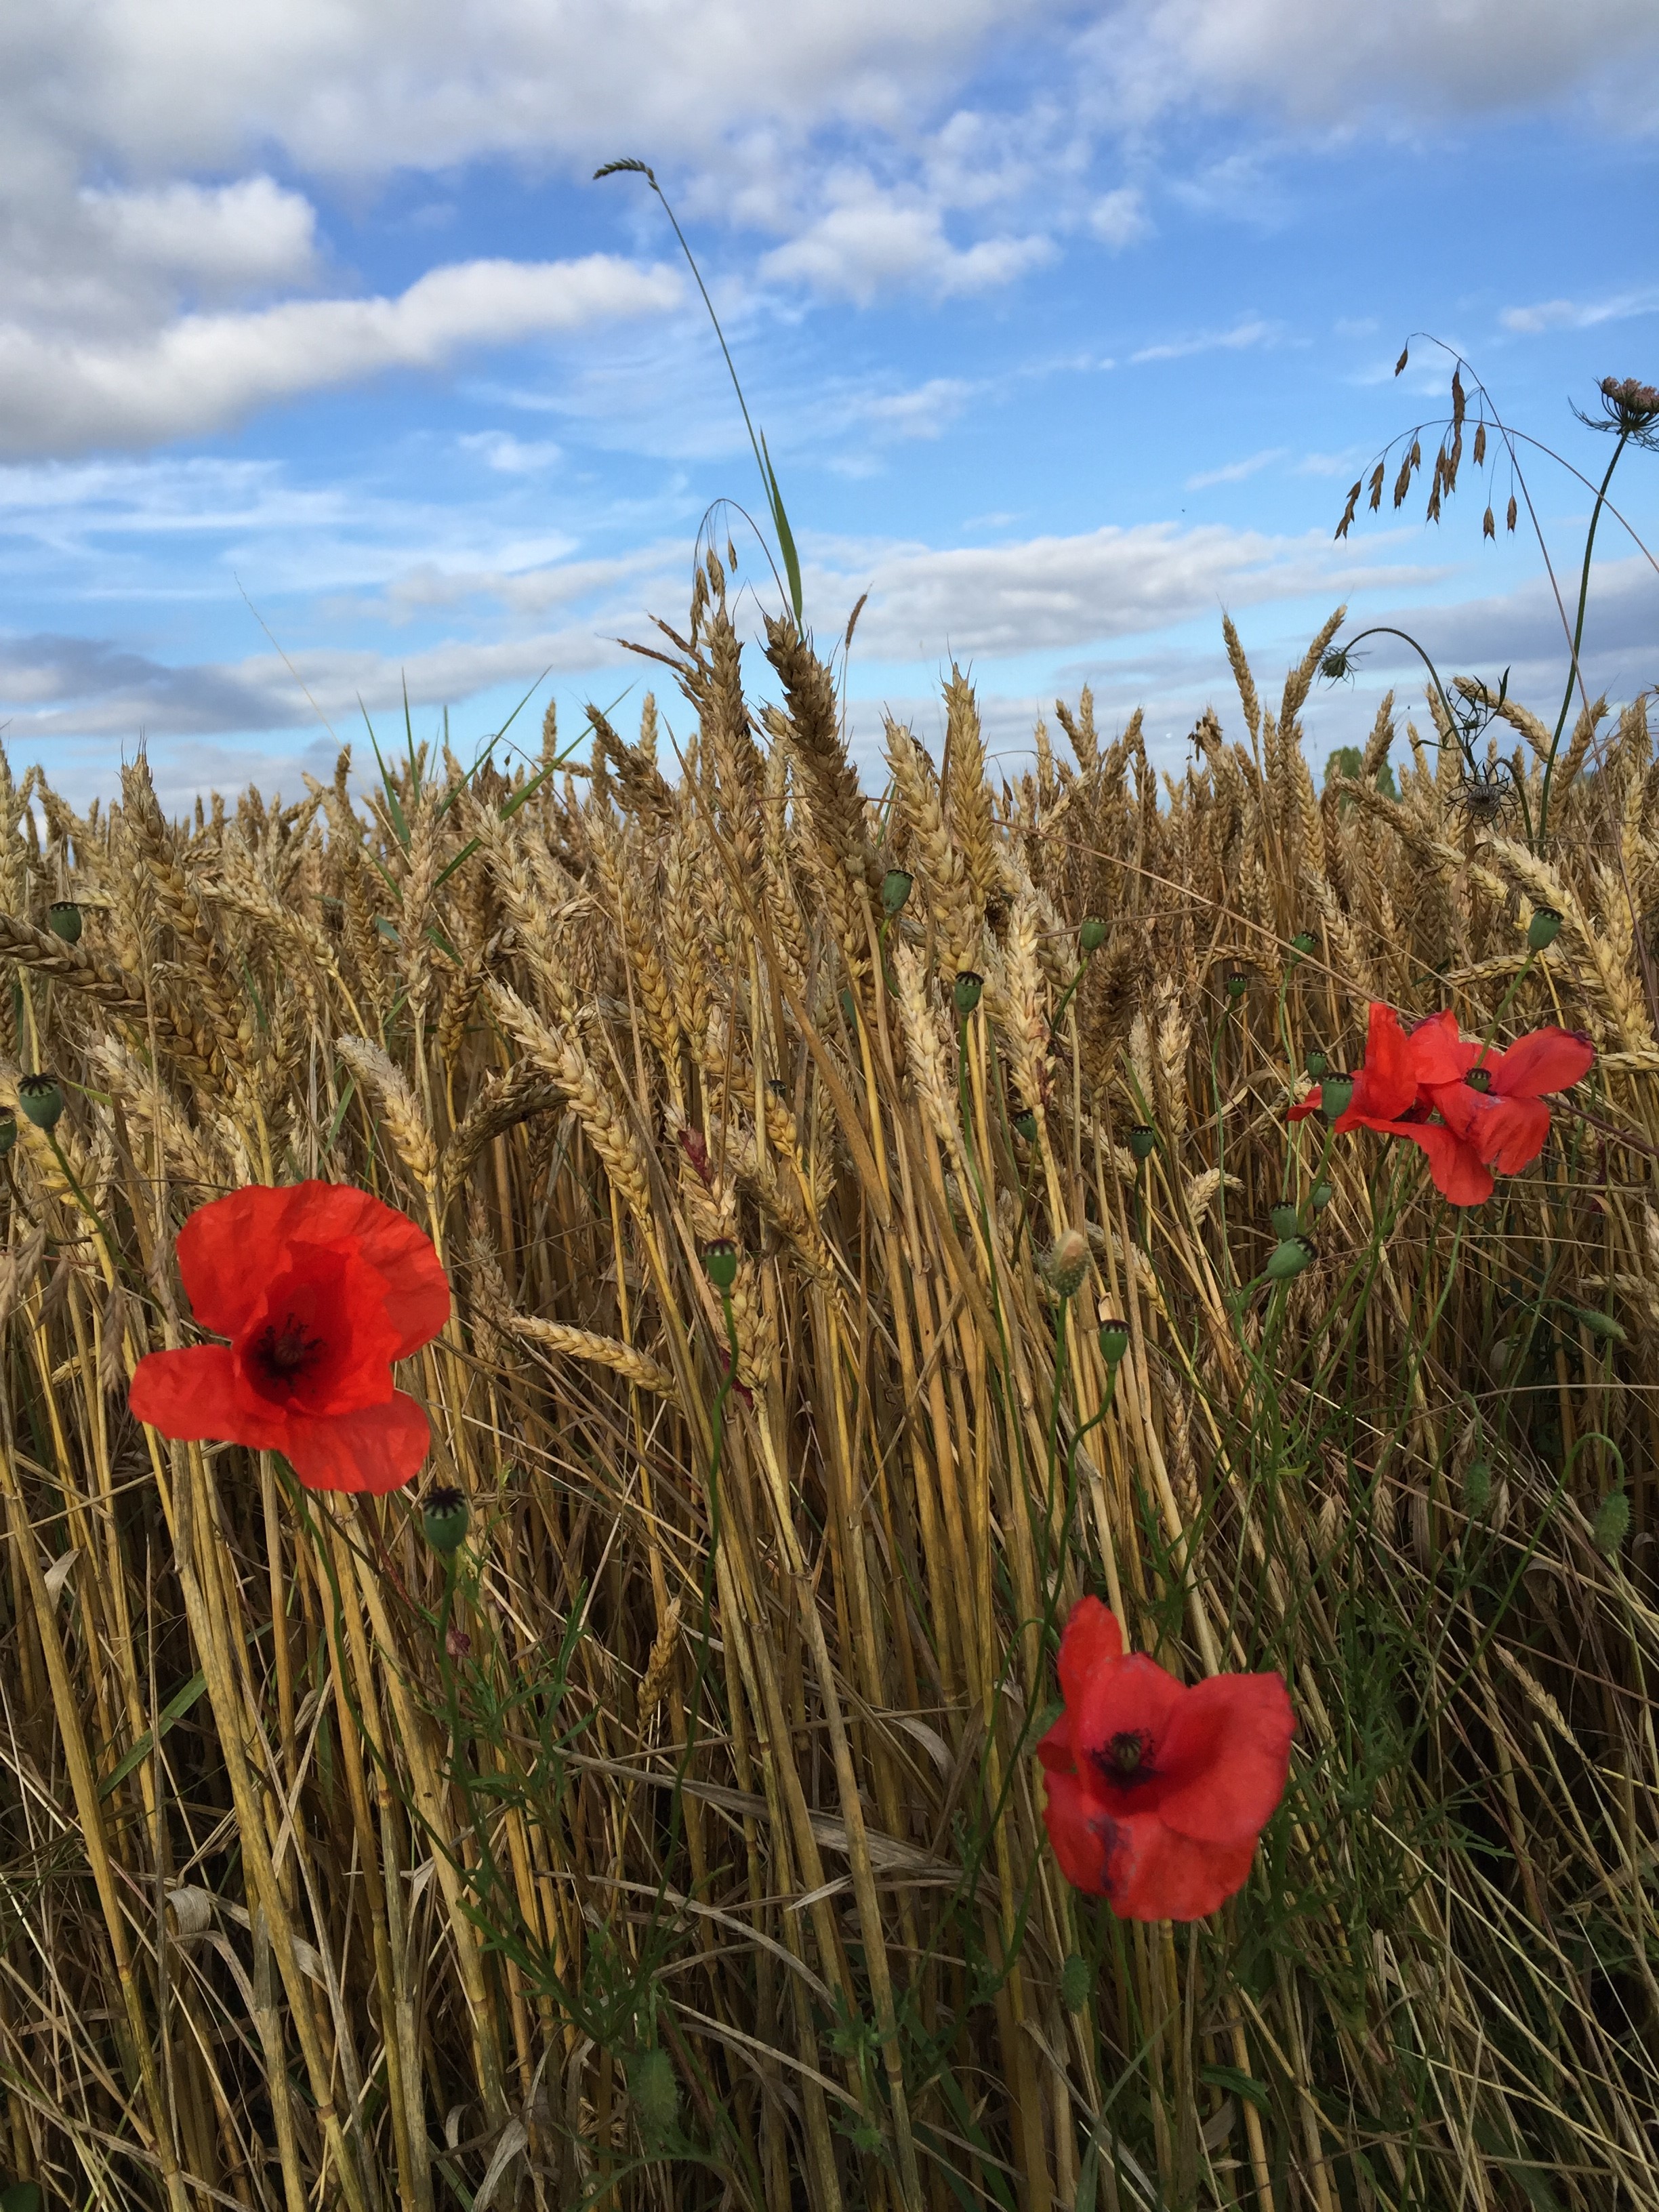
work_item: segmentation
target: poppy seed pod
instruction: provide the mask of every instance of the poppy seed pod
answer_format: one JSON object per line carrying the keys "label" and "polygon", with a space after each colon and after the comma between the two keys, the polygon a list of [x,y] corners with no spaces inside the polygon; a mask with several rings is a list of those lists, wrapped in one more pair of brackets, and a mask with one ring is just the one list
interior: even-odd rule
{"label": "poppy seed pod", "polygon": [[1268,1279],[1277,1282],[1288,1281],[1303,1272],[1315,1260],[1315,1248],[1306,1237],[1293,1236],[1281,1241],[1269,1256],[1265,1271]]}
{"label": "poppy seed pod", "polygon": [[1225,989],[1229,1000],[1236,1004],[1244,996],[1249,986],[1249,975],[1242,970],[1236,969],[1230,972],[1225,978]]}
{"label": "poppy seed pod", "polygon": [[716,1289],[723,1292],[729,1291],[735,1283],[738,1262],[738,1247],[732,1240],[722,1238],[711,1241],[703,1249],[702,1257],[704,1267],[710,1281]]}
{"label": "poppy seed pod", "polygon": [[1109,1318],[1100,1322],[1097,1340],[1100,1352],[1109,1368],[1115,1369],[1126,1355],[1131,1338],[1127,1322],[1119,1318]]}
{"label": "poppy seed pod", "polygon": [[1287,1201],[1274,1206],[1270,1213],[1270,1223],[1276,1237],[1281,1240],[1295,1237],[1299,1226],[1299,1215],[1297,1207]]}
{"label": "poppy seed pod", "polygon": [[1048,1271],[1053,1289],[1062,1301],[1073,1297],[1082,1285],[1087,1272],[1089,1259],[1088,1242],[1083,1232],[1074,1227],[1066,1230],[1054,1243],[1048,1256]]}
{"label": "poppy seed pod", "polygon": [[1306,1073],[1311,1080],[1317,1082],[1323,1078],[1328,1069],[1328,1061],[1326,1054],[1316,1049],[1310,1049],[1306,1055],[1304,1063]]}
{"label": "poppy seed pod", "polygon": [[1331,1074],[1323,1079],[1322,1088],[1322,1109],[1327,1120],[1334,1122],[1346,1111],[1352,1102],[1354,1088],[1354,1079],[1350,1075]]}
{"label": "poppy seed pod", "polygon": [[74,945],[79,941],[82,933],[83,920],[81,908],[75,901],[65,900],[54,902],[49,907],[47,919],[49,930],[66,944]]}
{"label": "poppy seed pod", "polygon": [[1141,1124],[1131,1128],[1128,1138],[1128,1147],[1136,1163],[1144,1164],[1148,1158],[1157,1145],[1157,1132],[1152,1125]]}
{"label": "poppy seed pod", "polygon": [[23,1114],[35,1126],[49,1133],[54,1127],[64,1111],[64,1095],[58,1079],[51,1073],[37,1073],[21,1077],[17,1086],[19,1105]]}
{"label": "poppy seed pod", "polygon": [[1029,1108],[1016,1114],[1012,1119],[1012,1126],[1015,1133],[1027,1145],[1034,1144],[1037,1139],[1039,1126],[1036,1115]]}
{"label": "poppy seed pod", "polygon": [[1553,908],[1542,908],[1534,911],[1528,923],[1527,939],[1529,951],[1539,953],[1554,942],[1561,928],[1563,917],[1559,912]]}
{"label": "poppy seed pod", "polygon": [[16,1141],[17,1127],[15,1115],[10,1109],[0,1109],[0,1158],[11,1150]]}
{"label": "poppy seed pod", "polygon": [[428,1492],[422,1509],[422,1527],[428,1541],[436,1552],[447,1557],[456,1552],[467,1536],[471,1522],[470,1505],[465,1493],[456,1486],[437,1486]]}
{"label": "poppy seed pod", "polygon": [[975,971],[964,970],[957,975],[953,990],[953,1003],[958,1018],[965,1020],[979,1006],[983,988],[983,977]]}
{"label": "poppy seed pod", "polygon": [[884,876],[881,887],[881,900],[884,911],[889,917],[895,917],[902,911],[908,901],[914,884],[914,877],[908,872],[896,867],[887,871]]}
{"label": "poppy seed pod", "polygon": [[1107,923],[1098,917],[1091,916],[1085,919],[1080,927],[1079,933],[1079,942],[1081,951],[1086,957],[1092,956],[1104,942],[1107,933]]}
{"label": "poppy seed pod", "polygon": [[1303,931],[1297,933],[1291,941],[1290,950],[1296,961],[1307,957],[1316,949],[1316,939],[1311,932]]}
{"label": "poppy seed pod", "polygon": [[1321,1182],[1315,1186],[1311,1194],[1311,1205],[1316,1214],[1322,1212],[1331,1201],[1334,1195],[1334,1187],[1329,1182]]}

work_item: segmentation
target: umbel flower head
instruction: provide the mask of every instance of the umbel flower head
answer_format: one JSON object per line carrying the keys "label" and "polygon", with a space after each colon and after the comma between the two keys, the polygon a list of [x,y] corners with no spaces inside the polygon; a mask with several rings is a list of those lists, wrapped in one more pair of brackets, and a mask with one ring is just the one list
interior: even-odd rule
{"label": "umbel flower head", "polygon": [[177,1238],[180,1273],[199,1326],[231,1340],[228,1344],[147,1354],[135,1370],[129,1398],[136,1416],[174,1439],[227,1441],[283,1453],[307,1488],[385,1493],[409,1481],[430,1448],[428,1420],[419,1403],[394,1388],[392,1367],[440,1333],[451,1310],[448,1282],[430,1238],[404,1215],[360,1189],[313,1181],[283,1188],[252,1186],[208,1204],[190,1217]]}
{"label": "umbel flower head", "polygon": [[1575,410],[1587,427],[1615,434],[1650,451],[1659,451],[1659,390],[1632,377],[1619,379],[1609,376],[1601,380],[1599,386],[1604,416],[1600,420]]}
{"label": "umbel flower head", "polygon": [[1186,1688],[1145,1654],[1124,1655],[1118,1620],[1099,1600],[1085,1596],[1073,1608],[1062,1637],[1058,1664],[1065,1710],[1037,1747],[1046,1781],[1045,1824],[1061,1871],[1080,1891],[1105,1897],[1118,1917],[1151,1921],[1197,1919],[1208,1915],[1243,1886],[1261,1831],[1283,1796],[1296,1722],[1279,1674],[1219,1674]]}

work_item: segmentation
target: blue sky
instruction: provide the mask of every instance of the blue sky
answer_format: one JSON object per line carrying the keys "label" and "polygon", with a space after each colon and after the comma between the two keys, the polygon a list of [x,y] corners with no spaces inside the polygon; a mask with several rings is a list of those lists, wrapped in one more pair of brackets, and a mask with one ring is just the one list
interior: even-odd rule
{"label": "blue sky", "polygon": [[[868,760],[889,708],[933,738],[937,678],[953,656],[972,669],[996,747],[1018,760],[1036,712],[1089,681],[1114,726],[1138,702],[1165,766],[1207,699],[1237,727],[1218,630],[1229,608],[1268,689],[1331,607],[1412,627],[1452,669],[1497,678],[1553,717],[1565,675],[1560,627],[1535,539],[1481,540],[1480,510],[1511,489],[1498,441],[1490,483],[1465,471],[1438,528],[1423,524],[1424,490],[1332,541],[1346,487],[1395,434],[1444,413],[1450,362],[1422,341],[1395,381],[1402,339],[1432,331],[1467,352],[1505,419],[1598,476],[1612,448],[1573,422],[1606,373],[1659,381],[1659,15],[1647,0],[1129,0],[1110,8],[994,0],[800,0],[787,15],[745,0],[482,0],[461,12],[420,0],[87,0],[0,30],[0,722],[15,765],[38,759],[71,798],[105,791],[142,739],[168,798],[331,773],[337,737],[365,753],[361,703],[382,733],[448,728],[465,758],[538,684],[520,726],[532,744],[550,691],[564,729],[651,679],[614,641],[682,615],[698,525],[722,495],[759,512],[757,477],[719,352],[660,208],[638,178],[588,180],[597,162],[625,153],[652,160],[697,252],[770,447],[805,559],[808,617],[828,641],[868,591],[849,665],[848,715]],[[1586,643],[1590,684],[1623,699],[1659,676],[1659,573],[1606,525]],[[1412,673],[1380,644],[1352,686],[1319,694],[1310,717],[1315,750],[1364,733],[1378,690]],[[1590,498],[1573,477],[1524,448],[1529,485],[1559,572],[1575,568]],[[1659,459],[1632,452],[1614,494],[1641,537],[1659,544]],[[773,603],[759,545],[736,526],[741,577]]]}

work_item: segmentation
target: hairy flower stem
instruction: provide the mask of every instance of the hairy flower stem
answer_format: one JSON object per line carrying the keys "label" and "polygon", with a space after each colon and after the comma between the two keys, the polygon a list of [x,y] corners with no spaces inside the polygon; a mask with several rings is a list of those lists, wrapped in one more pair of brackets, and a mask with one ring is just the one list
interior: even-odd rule
{"label": "hairy flower stem", "polygon": [[1545,763],[1534,852],[1542,853],[1546,834],[1551,783],[1557,755],[1566,725],[1575,684],[1581,684],[1580,648],[1585,617],[1594,544],[1600,518],[1610,483],[1631,433],[1625,429],[1620,434],[1595,500],[1587,534],[1568,676],[1563,702]]}

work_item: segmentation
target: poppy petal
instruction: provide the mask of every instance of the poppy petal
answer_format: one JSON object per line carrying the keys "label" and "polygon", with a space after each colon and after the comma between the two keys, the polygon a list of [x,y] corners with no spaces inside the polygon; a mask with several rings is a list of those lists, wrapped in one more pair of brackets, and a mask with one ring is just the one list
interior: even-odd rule
{"label": "poppy petal", "polygon": [[448,1279],[429,1235],[405,1215],[368,1194],[349,1186],[315,1184],[301,1187],[328,1194],[327,1205],[307,1218],[305,1233],[308,1242],[350,1241],[363,1264],[382,1279],[386,1313],[395,1334],[392,1359],[404,1358],[441,1333],[450,1317],[451,1298]]}
{"label": "poppy petal", "polygon": [[[1139,1738],[1143,1749],[1155,1757],[1175,1710],[1187,1693],[1167,1671],[1145,1654],[1133,1654],[1114,1665],[1096,1669],[1079,1699],[1070,1705],[1073,1719],[1073,1741],[1079,1769],[1096,1758],[1105,1759],[1115,1738],[1129,1736]],[[1115,1792],[1111,1805],[1115,1812],[1121,1799]]]}
{"label": "poppy petal", "polygon": [[1389,1133],[1417,1145],[1427,1156],[1434,1185],[1450,1203],[1462,1206],[1480,1205],[1491,1196],[1493,1187],[1492,1177],[1473,1146],[1444,1124],[1399,1122],[1392,1126]]}
{"label": "poppy petal", "polygon": [[304,1213],[305,1193],[330,1187],[313,1183],[286,1187],[250,1186],[199,1207],[182,1225],[176,1242],[179,1273],[198,1324],[216,1334],[234,1337],[242,1333],[262,1297],[270,1276],[282,1266],[295,1217]]}
{"label": "poppy petal", "polygon": [[1058,1674],[1067,1715],[1074,1721],[1090,1685],[1100,1670],[1121,1661],[1123,1650],[1121,1629],[1112,1610],[1096,1596],[1084,1596],[1073,1605],[1062,1633],[1058,1656]]}
{"label": "poppy petal", "polygon": [[1036,1746],[1036,1754],[1046,1771],[1073,1773],[1075,1765],[1072,1741],[1070,1717],[1064,1711]]}
{"label": "poppy petal", "polygon": [[1570,1087],[1587,1073],[1595,1060],[1595,1049],[1587,1038],[1551,1025],[1523,1036],[1504,1051],[1490,1056],[1493,1069],[1492,1091],[1509,1098],[1534,1098]]}
{"label": "poppy petal", "polygon": [[227,1346],[206,1346],[145,1354],[134,1368],[128,1403],[136,1417],[174,1440],[235,1442],[257,1449],[280,1449],[288,1428],[282,1416],[251,1402],[239,1382],[234,1352]]}
{"label": "poppy petal", "polygon": [[1107,1863],[1118,1838],[1113,1824],[1092,1815],[1075,1775],[1051,1771],[1045,1774],[1044,1820],[1055,1857],[1066,1880],[1081,1891],[1097,1896],[1107,1893]]}
{"label": "poppy petal", "polygon": [[[1355,1079],[1354,1097],[1349,1110],[1389,1118],[1405,1112],[1415,1101],[1419,1078],[1409,1042],[1392,1006],[1374,1002],[1370,1009],[1364,1062]],[[1346,1113],[1336,1121],[1340,1130],[1347,1123]]]}
{"label": "poppy petal", "polygon": [[409,1395],[398,1392],[386,1403],[321,1419],[289,1416],[282,1447],[301,1482],[307,1488],[384,1494],[405,1484],[417,1473],[431,1445],[429,1424],[424,1409]]}
{"label": "poppy petal", "polygon": [[1449,1010],[1443,1010],[1414,1027],[1407,1041],[1419,1083],[1424,1086],[1459,1083],[1480,1054],[1479,1044],[1462,1040],[1455,1015]]}
{"label": "poppy petal", "polygon": [[1300,1122],[1322,1109],[1322,1086],[1316,1085],[1302,1100],[1291,1105],[1288,1112],[1288,1120],[1292,1122]]}
{"label": "poppy petal", "polygon": [[1255,1838],[1236,1844],[1209,1844],[1179,1835],[1155,1818],[1142,1815],[1121,1823],[1121,1843],[1109,1864],[1109,1900],[1118,1917],[1145,1921],[1191,1921],[1209,1916],[1242,1887],[1248,1878],[1255,1848]]}
{"label": "poppy petal", "polygon": [[1219,1674],[1190,1688],[1174,1712],[1158,1752],[1158,1764],[1165,1782],[1156,1806],[1160,1820],[1191,1840],[1218,1844],[1253,1844],[1284,1795],[1296,1722],[1283,1679],[1278,1673]]}
{"label": "poppy petal", "polygon": [[1550,1123],[1550,1110],[1541,1099],[1522,1097],[1490,1100],[1474,1132],[1473,1140],[1480,1159],[1500,1174],[1516,1175],[1538,1158],[1547,1138]]}

